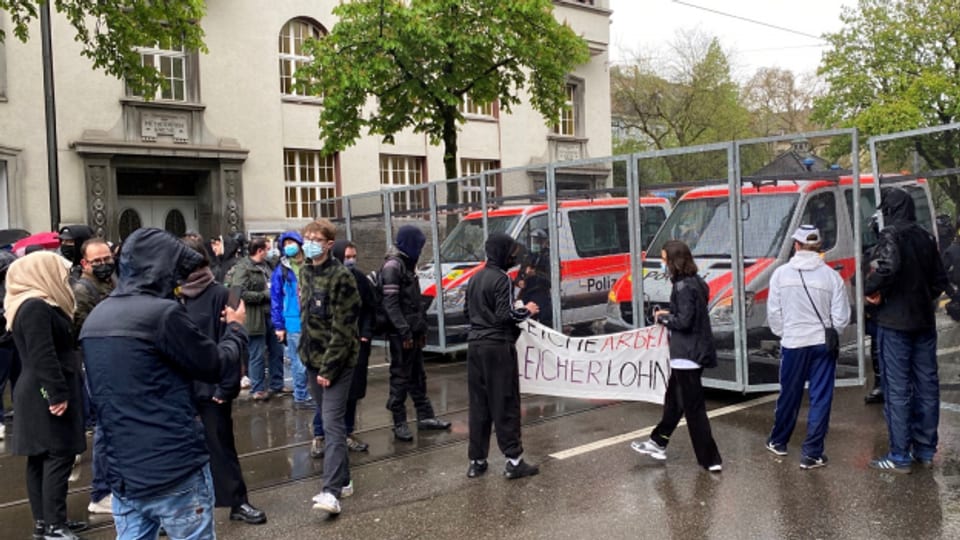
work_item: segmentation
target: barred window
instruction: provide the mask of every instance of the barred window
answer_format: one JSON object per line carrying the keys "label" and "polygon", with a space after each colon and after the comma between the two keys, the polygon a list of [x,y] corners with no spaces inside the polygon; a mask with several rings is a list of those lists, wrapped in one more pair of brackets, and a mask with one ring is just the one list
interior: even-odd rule
{"label": "barred window", "polygon": [[327,33],[323,28],[305,19],[293,19],[285,24],[279,35],[279,56],[280,86],[282,95],[298,96],[296,85],[296,71],[302,66],[311,62],[313,58],[305,54],[303,47],[305,41],[309,38],[318,39]]}
{"label": "barred window", "polygon": [[[314,218],[314,208],[318,209],[318,217],[334,217],[336,213],[336,206],[333,199],[337,196],[336,181],[336,163],[337,155],[323,157],[319,151],[310,150],[284,149],[285,196],[286,218]],[[318,205],[317,201],[326,201]]]}
{"label": "barred window", "polygon": [[[380,157],[380,166],[381,186],[385,188],[418,185],[423,183],[425,157],[416,156],[382,155]],[[392,194],[393,212],[400,213],[422,208],[424,194],[423,190],[408,190]]]}
{"label": "barred window", "polygon": [[[467,177],[472,176],[478,176],[483,172],[492,170],[496,170],[500,168],[500,162],[496,160],[470,159],[464,157],[461,161],[461,176]],[[468,179],[460,183],[460,202],[465,203],[474,203],[479,204],[481,201],[481,179],[479,177]],[[501,175],[499,173],[486,176],[486,187],[488,200],[493,197],[499,192]]]}
{"label": "barred window", "polygon": [[[158,87],[151,99],[184,102],[190,100],[188,80],[188,55],[182,45],[160,44],[150,47],[137,47],[136,49],[141,55],[142,66],[151,66],[159,71],[161,79],[165,83]],[[146,97],[134,92],[128,87],[127,94],[133,96]]]}

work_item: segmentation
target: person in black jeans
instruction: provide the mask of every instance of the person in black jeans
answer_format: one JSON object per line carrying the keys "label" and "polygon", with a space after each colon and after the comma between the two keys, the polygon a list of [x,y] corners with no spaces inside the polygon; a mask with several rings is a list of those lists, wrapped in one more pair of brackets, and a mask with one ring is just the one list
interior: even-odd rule
{"label": "person in black jeans", "polygon": [[3,399],[7,382],[10,383],[12,397],[20,371],[20,360],[13,342],[12,334],[6,329],[6,321],[2,304],[6,289],[5,284],[6,273],[9,267],[17,258],[7,250],[0,250],[0,440],[5,439],[5,415]]}
{"label": "person in black jeans", "polygon": [[448,430],[451,423],[436,418],[430,401],[426,394],[426,377],[423,361],[423,349],[426,343],[427,324],[418,279],[415,274],[416,265],[426,240],[424,233],[412,225],[404,225],[398,230],[395,246],[389,250],[380,274],[383,292],[383,308],[389,321],[387,335],[390,353],[390,392],[386,407],[392,413],[394,426],[393,431],[396,439],[407,442],[412,441],[413,436],[408,427],[405,401],[409,393],[417,410],[418,430]]}
{"label": "person in black jeans", "polygon": [[659,460],[666,460],[666,447],[681,418],[686,417],[689,432],[698,463],[710,472],[719,473],[722,469],[722,459],[714,439],[707,414],[701,378],[704,368],[716,367],[717,357],[707,307],[709,288],[700,276],[688,246],[679,240],[670,240],[664,244],[661,254],[662,262],[673,284],[668,310],[659,310],[654,313],[654,319],[670,331],[669,344],[671,369],[665,396],[662,417],[648,440],[631,442],[631,449]]}

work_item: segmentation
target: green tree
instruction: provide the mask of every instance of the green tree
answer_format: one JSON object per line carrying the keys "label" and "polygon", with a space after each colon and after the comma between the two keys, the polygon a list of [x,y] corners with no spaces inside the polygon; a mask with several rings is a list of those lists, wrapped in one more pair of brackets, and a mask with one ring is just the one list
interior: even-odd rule
{"label": "green tree", "polygon": [[[109,74],[126,80],[132,90],[141,95],[150,96],[164,83],[156,68],[142,65],[141,56],[135,47],[157,44],[167,47],[181,45],[188,50],[206,50],[203,40],[203,32],[199,23],[205,12],[205,2],[201,0],[175,0],[155,1],[133,0],[48,0],[55,9],[66,17],[75,31],[74,39],[82,45],[82,55],[92,60],[94,68],[102,69]],[[25,43],[29,38],[29,24],[39,16],[39,10],[46,0],[0,0],[0,10],[9,13],[14,35]],[[0,42],[5,38],[5,33],[0,29]]]}
{"label": "green tree", "polygon": [[[408,128],[428,135],[432,144],[444,144],[444,165],[447,178],[457,177],[458,125],[464,121],[459,106],[466,95],[477,104],[497,103],[506,113],[522,101],[520,91],[526,87],[531,105],[550,122],[556,122],[565,102],[565,79],[573,68],[589,60],[588,44],[567,25],[555,21],[552,0],[357,0],[342,3],[332,11],[340,19],[327,37],[307,43],[306,50],[314,58],[311,64],[298,70],[297,78],[305,82],[306,93],[324,98],[319,120],[320,133],[326,154],[339,151],[353,144],[364,130],[392,142],[394,134]],[[448,185],[448,203],[457,203],[458,187]],[[369,97],[376,98],[376,109],[365,108]]]}
{"label": "green tree", "polygon": [[[617,140],[615,146],[618,151],[656,150],[705,144],[747,137],[750,133],[750,114],[741,102],[740,89],[731,76],[728,59],[717,40],[694,34],[681,35],[671,48],[672,63],[661,66],[649,60],[639,59],[631,65],[617,66],[611,70],[612,109],[624,129],[640,135],[632,140]],[[647,170],[642,180],[657,182],[682,182],[701,179],[727,177],[726,153],[711,153],[673,157],[646,164]]]}
{"label": "green tree", "polygon": [[[814,101],[813,119],[827,124],[854,127],[867,136],[940,125],[956,122],[960,111],[960,45],[958,39],[960,24],[960,0],[859,0],[857,7],[846,7],[841,16],[843,27],[840,31],[825,36],[832,47],[824,54],[818,73],[825,77],[830,89]],[[936,136],[916,137],[897,145],[884,145],[886,164],[907,164],[910,151],[916,151],[930,169],[955,169],[960,161],[960,132],[948,131]],[[955,203],[960,203],[960,179],[954,174],[937,183]]]}

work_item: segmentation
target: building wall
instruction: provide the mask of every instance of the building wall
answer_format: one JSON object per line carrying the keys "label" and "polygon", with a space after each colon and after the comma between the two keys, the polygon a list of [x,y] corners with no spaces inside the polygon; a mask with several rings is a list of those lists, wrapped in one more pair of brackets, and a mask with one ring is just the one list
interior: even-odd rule
{"label": "building wall", "polygon": [[[58,142],[62,223],[87,222],[90,214],[89,172],[85,172],[85,160],[90,160],[90,150],[80,154],[78,143],[93,140],[111,141],[110,152],[129,141],[141,155],[134,160],[162,168],[174,156],[182,163],[216,155],[218,147],[236,145],[248,152],[240,167],[242,178],[242,218],[247,230],[276,230],[303,223],[285,218],[283,148],[320,149],[317,122],[321,106],[315,101],[284,98],[280,92],[277,41],[283,24],[296,17],[308,17],[330,30],[335,23],[331,12],[337,0],[275,0],[266,11],[256,0],[209,0],[203,24],[209,53],[198,56],[200,112],[203,133],[181,147],[161,137],[156,143],[139,141],[139,126],[131,126],[122,82],[93,69],[88,59],[82,57],[66,18],[53,13],[53,41],[58,124]],[[562,153],[566,158],[607,156],[611,153],[608,65],[609,17],[606,0],[587,2],[557,0],[556,18],[567,21],[591,43],[591,61],[570,74],[584,86],[582,131],[569,142],[550,136],[551,129],[526,101],[498,119],[470,120],[461,127],[459,158],[498,160],[503,168],[543,163],[556,158],[558,141],[571,143],[581,151]],[[0,10],[0,26],[8,30],[7,42],[0,46],[0,158],[4,161],[8,182],[9,226],[37,231],[49,228],[40,32],[38,23],[31,27],[31,40],[24,44],[9,33],[9,17]],[[379,154],[425,156],[428,180],[443,178],[442,146],[432,146],[423,134],[399,133],[394,144],[384,144],[378,138],[365,137],[339,156],[339,195],[374,191],[380,188]],[[503,193],[519,193],[531,190],[530,176],[512,175],[504,179]],[[150,144],[158,144],[158,152],[152,152]]]}

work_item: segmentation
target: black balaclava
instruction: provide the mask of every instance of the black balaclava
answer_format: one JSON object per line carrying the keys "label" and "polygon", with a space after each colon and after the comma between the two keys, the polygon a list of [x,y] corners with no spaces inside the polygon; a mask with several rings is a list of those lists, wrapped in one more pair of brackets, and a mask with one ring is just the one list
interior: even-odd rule
{"label": "black balaclava", "polygon": [[426,241],[425,234],[416,227],[412,225],[404,225],[398,230],[396,242],[396,247],[408,257],[413,265],[416,265]]}

